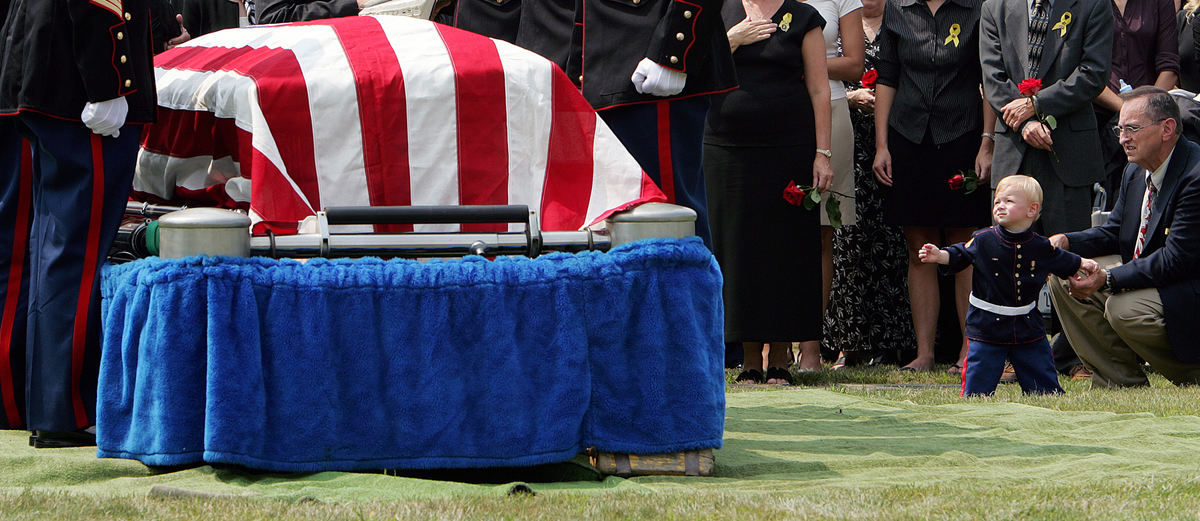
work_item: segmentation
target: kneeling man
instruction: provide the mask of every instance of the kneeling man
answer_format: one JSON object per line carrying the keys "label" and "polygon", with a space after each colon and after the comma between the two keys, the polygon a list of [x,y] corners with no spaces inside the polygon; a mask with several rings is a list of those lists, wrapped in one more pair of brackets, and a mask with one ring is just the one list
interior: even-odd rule
{"label": "kneeling man", "polygon": [[1054,306],[1058,309],[1065,333],[1086,367],[1093,371],[1093,387],[1120,387],[1149,385],[1141,364],[1143,360],[1175,384],[1200,384],[1200,293],[1200,146],[1181,136],[1179,109],[1169,93],[1147,85],[1125,94],[1118,125],[1114,129],[1129,161],[1113,211],[1105,224],[1083,231],[1051,236],[1050,243],[1084,257],[1095,258],[1104,268],[1095,271],[1092,276],[1081,280],[1053,278],[1050,285]]}

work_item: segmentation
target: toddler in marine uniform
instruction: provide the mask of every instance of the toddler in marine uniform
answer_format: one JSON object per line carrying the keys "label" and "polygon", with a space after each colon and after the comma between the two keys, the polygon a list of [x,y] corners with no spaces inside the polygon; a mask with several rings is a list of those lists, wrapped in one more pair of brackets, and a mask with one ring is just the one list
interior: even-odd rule
{"label": "toddler in marine uniform", "polygon": [[1035,233],[1032,228],[1042,209],[1042,190],[1038,182],[1030,176],[1014,175],[1003,178],[996,188],[992,212],[996,225],[976,232],[970,240],[941,249],[932,244],[924,244],[918,252],[921,262],[942,264],[955,273],[974,265],[970,303],[966,323],[969,351],[963,370],[962,396],[987,395],[995,391],[1007,358],[1012,363],[1023,392],[1027,394],[1062,393],[1040,313],[1036,308],[1039,292],[1050,273],[1066,279],[1080,271],[1089,273],[1098,268],[1096,262],[1050,245],[1048,239]]}

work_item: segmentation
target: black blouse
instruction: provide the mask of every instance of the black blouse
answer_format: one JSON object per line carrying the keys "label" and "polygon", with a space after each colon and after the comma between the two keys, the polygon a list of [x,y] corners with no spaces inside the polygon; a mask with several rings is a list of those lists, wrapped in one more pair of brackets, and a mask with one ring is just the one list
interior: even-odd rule
{"label": "black blouse", "polygon": [[912,142],[921,143],[928,132],[936,144],[948,143],[968,132],[979,132],[982,126],[982,99],[979,91],[982,78],[979,54],[978,31],[982,0],[946,0],[933,15],[923,0],[887,0],[879,38],[880,48],[877,83],[895,88],[896,92],[888,120],[888,125]]}
{"label": "black blouse", "polygon": [[[822,29],[826,22],[813,7],[795,0],[785,0],[771,20],[780,26],[771,36],[762,41],[740,47],[732,54],[740,88],[714,97],[706,125],[705,143],[729,146],[776,146],[815,145],[815,131],[813,111],[805,81],[802,45],[806,34],[813,29]],[[727,30],[747,17],[741,0],[727,0],[722,9],[722,18]]]}

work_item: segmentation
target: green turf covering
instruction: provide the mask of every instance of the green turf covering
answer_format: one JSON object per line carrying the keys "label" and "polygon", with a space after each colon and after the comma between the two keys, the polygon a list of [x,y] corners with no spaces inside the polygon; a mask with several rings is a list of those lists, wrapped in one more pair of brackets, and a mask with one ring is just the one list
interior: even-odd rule
{"label": "green turf covering", "polygon": [[285,475],[203,467],[174,471],[150,469],[135,461],[95,459],[95,449],[31,449],[22,431],[0,431],[0,491],[13,494],[28,489],[96,495],[147,495],[154,484],[185,491],[270,497],[288,500],[346,501],[506,494],[514,481],[566,477],[580,481],[529,484],[538,493],[572,492],[595,493],[619,489],[672,492],[694,489],[772,493],[804,486],[868,488],[962,480],[999,485],[1045,481],[1100,482],[1144,476],[1191,478],[1200,466],[1200,418],[1193,416],[1158,417],[1147,413],[1063,412],[1013,403],[970,401],[951,405],[927,406],[875,397],[864,398],[828,390],[792,389],[728,394],[725,448],[716,452],[716,476],[710,478],[648,477],[595,481],[590,471],[574,464],[509,475],[492,472],[459,478],[499,484],[473,484],[371,474],[329,472]]}

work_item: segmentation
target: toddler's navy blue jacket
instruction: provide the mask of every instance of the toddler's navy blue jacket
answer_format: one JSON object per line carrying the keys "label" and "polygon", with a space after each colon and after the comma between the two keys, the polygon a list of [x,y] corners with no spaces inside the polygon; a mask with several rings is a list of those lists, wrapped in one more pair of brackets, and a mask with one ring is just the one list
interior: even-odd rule
{"label": "toddler's navy blue jacket", "polygon": [[[998,225],[976,232],[970,241],[946,247],[950,258],[947,269],[956,272],[973,265],[972,293],[975,297],[999,306],[1020,307],[1035,302],[1049,273],[1064,278],[1074,275],[1081,265],[1081,257],[1050,245],[1048,239],[1029,230],[1019,233],[1012,233]],[[1009,316],[998,314],[971,306],[966,319],[966,336],[971,339],[997,344],[1024,344],[1044,338],[1045,334],[1041,316],[1036,307],[1027,313],[1019,316]]]}

